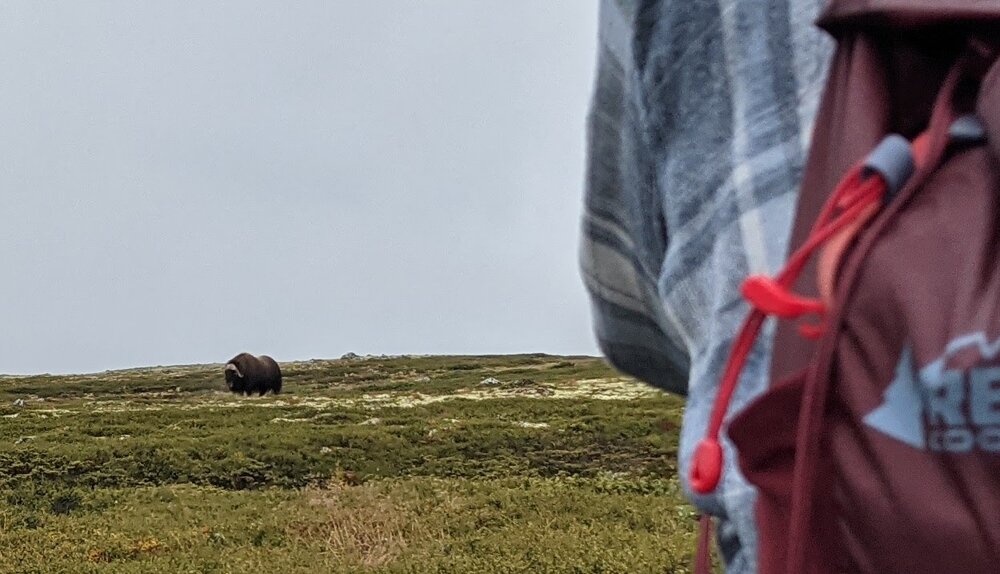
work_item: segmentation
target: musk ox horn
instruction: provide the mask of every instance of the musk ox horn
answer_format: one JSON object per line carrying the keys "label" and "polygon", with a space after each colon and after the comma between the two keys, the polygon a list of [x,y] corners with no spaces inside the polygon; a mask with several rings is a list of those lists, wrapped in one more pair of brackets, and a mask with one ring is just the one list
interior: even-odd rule
{"label": "musk ox horn", "polygon": [[225,368],[225,371],[231,371],[235,372],[236,376],[243,378],[243,374],[240,371],[237,366],[231,363],[228,363]]}

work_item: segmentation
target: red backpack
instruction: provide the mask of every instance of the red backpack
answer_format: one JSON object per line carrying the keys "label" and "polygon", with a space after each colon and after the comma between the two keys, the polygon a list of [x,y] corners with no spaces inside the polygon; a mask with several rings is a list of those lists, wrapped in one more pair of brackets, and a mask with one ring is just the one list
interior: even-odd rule
{"label": "red backpack", "polygon": [[872,573],[1000,573],[1000,58],[1000,0],[831,0],[819,24],[838,41],[817,123],[800,197],[787,267],[776,277],[749,277],[742,291],[753,308],[733,346],[706,437],[699,446],[691,478],[694,490],[709,493],[718,482],[722,453],[718,441],[732,391],[762,323],[769,317],[779,318],[772,367],[772,387],[724,427],[740,453],[740,469],[758,490],[759,572],[795,574]]}

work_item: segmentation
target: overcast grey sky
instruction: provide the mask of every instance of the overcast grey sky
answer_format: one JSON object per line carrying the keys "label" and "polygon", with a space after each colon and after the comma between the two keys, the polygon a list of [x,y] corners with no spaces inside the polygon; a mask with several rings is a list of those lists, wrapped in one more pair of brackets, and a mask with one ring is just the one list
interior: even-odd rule
{"label": "overcast grey sky", "polygon": [[136,366],[224,361],[243,349],[285,360],[337,357],[344,353],[597,353],[576,260],[584,161],[584,124],[594,70],[597,8],[594,0],[196,1],[112,1],[60,2],[25,0],[0,4],[0,373],[85,372]]}

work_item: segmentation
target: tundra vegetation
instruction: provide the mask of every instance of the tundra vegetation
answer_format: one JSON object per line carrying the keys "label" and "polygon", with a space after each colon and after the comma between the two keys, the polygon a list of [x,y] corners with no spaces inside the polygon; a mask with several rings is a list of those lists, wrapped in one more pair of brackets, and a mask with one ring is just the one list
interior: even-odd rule
{"label": "tundra vegetation", "polygon": [[221,365],[152,368],[74,376],[0,377],[0,573],[237,573],[263,571],[294,573],[689,573],[695,541],[696,515],[680,494],[674,464],[682,402],[618,375],[594,357],[518,356],[373,358],[283,363],[284,387],[281,396],[237,397],[226,391]]}

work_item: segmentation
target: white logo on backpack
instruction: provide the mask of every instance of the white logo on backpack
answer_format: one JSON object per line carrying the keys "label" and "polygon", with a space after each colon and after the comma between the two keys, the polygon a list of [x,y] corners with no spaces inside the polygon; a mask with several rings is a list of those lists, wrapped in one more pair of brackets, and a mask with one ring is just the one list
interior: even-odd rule
{"label": "white logo on backpack", "polygon": [[982,332],[957,338],[948,344],[943,355],[918,371],[910,347],[905,348],[897,365],[893,381],[884,394],[884,403],[863,418],[866,424],[881,432],[916,448],[938,452],[963,453],[975,451],[1000,452],[1000,365],[989,364],[962,370],[946,368],[947,361],[958,353],[971,348],[978,350],[982,362],[991,362],[1000,355],[1000,339],[990,342]]}

